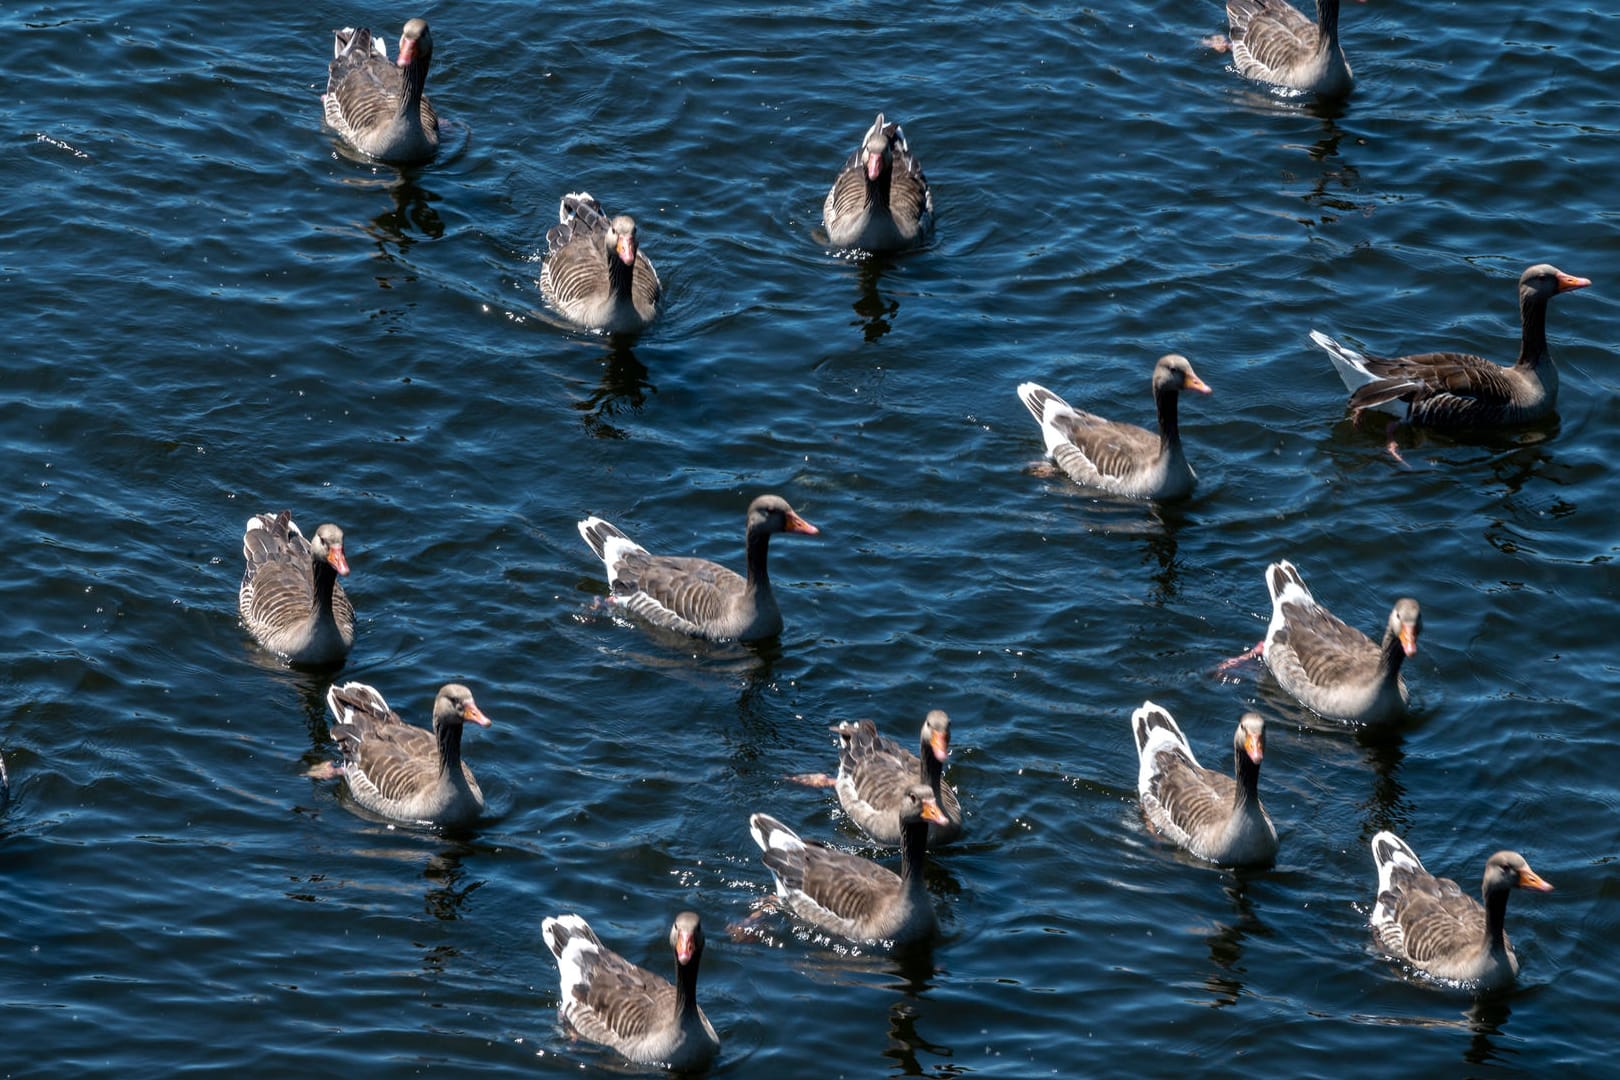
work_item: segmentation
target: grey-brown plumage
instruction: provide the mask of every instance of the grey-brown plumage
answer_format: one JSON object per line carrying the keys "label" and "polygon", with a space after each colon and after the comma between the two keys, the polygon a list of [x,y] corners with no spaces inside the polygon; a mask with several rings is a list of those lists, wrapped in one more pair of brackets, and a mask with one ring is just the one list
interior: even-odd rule
{"label": "grey-brown plumage", "polygon": [[1170,353],[1156,361],[1151,382],[1159,431],[1155,433],[1128,423],[1112,421],[1072,407],[1052,391],[1029,381],[1018,386],[1018,395],[1040,426],[1049,457],[1079,484],[1127,497],[1169,500],[1188,497],[1196,486],[1196,475],[1185,457],[1179,431],[1179,394],[1185,389],[1207,394],[1212,390],[1195,373],[1186,357]]}
{"label": "grey-brown plumage", "polygon": [[1257,783],[1264,752],[1264,719],[1252,711],[1242,716],[1233,735],[1234,777],[1200,767],[1180,727],[1166,710],[1148,701],[1132,713],[1132,728],[1139,759],[1138,793],[1144,816],[1156,831],[1175,844],[1208,861],[1227,866],[1261,866],[1273,863],[1279,843],[1276,831],[1258,796]]}
{"label": "grey-brown plumage", "polygon": [[1484,905],[1465,894],[1453,879],[1435,877],[1425,870],[1414,851],[1401,839],[1388,831],[1376,834],[1370,843],[1379,878],[1377,899],[1370,918],[1375,941],[1391,955],[1430,977],[1471,989],[1484,990],[1500,989],[1514,982],[1520,965],[1504,932],[1505,911],[1510,893],[1516,886],[1547,892],[1553,887],[1536,874],[1521,855],[1512,851],[1498,851],[1486,861],[1481,890]]}
{"label": "grey-brown plumage", "polygon": [[1589,280],[1564,273],[1547,263],[1528,267],[1520,277],[1521,346],[1516,363],[1504,367],[1474,354],[1439,352],[1389,358],[1360,354],[1313,330],[1310,338],[1327,352],[1350,393],[1349,405],[1356,414],[1368,408],[1389,413],[1411,424],[1446,430],[1486,429],[1530,423],[1551,415],[1555,409],[1559,379],[1546,339],[1547,303],[1557,294],[1590,286]]}
{"label": "grey-brown plumage", "polygon": [[613,602],[652,624],[676,632],[712,640],[753,640],[775,636],[782,631],[782,618],[768,577],[767,560],[770,536],[782,532],[815,535],[819,530],[799,516],[784,499],[773,494],[756,497],[747,510],[745,533],[746,579],[711,561],[690,557],[653,556],[608,522],[592,516],[577,524],[582,537],[605,566]]}
{"label": "grey-brown plumage", "polygon": [[1397,718],[1405,709],[1409,695],[1400,671],[1405,658],[1415,653],[1422,624],[1420,605],[1411,598],[1400,598],[1391,610],[1381,642],[1376,643],[1317,603],[1291,562],[1280,561],[1268,567],[1266,579],[1274,610],[1262,648],[1263,659],[1283,689],[1322,717],[1354,724],[1370,724]]}
{"label": "grey-brown plumage", "polygon": [[943,710],[930,710],[922,725],[918,753],[914,754],[894,740],[879,735],[874,721],[865,718],[857,723],[843,722],[831,728],[839,744],[839,767],[835,787],[840,802],[849,817],[878,844],[898,845],[902,837],[901,813],[908,791],[918,783],[926,785],[933,794],[945,821],[928,825],[928,846],[938,847],[958,839],[964,830],[962,813],[956,790],[943,780],[943,766],[950,750],[950,719]]}
{"label": "grey-brown plumage", "polygon": [[832,247],[879,251],[898,251],[926,242],[933,228],[933,205],[927,180],[917,159],[911,153],[899,123],[887,122],[881,112],[846,162],[824,200],[824,224]]}
{"label": "grey-brown plumage", "polygon": [[362,153],[385,162],[404,164],[424,162],[436,155],[440,141],[438,117],[423,91],[432,55],[432,40],[427,21],[416,17],[404,25],[397,62],[388,61],[385,45],[365,28],[347,28],[335,31],[334,59],[330,62],[328,88],[322,99],[325,121],[347,142]]}
{"label": "grey-brown plumage", "polygon": [[404,723],[374,688],[357,682],[331,687],[326,698],[334,720],[331,731],[344,756],[342,771],[355,802],[369,811],[391,819],[420,824],[449,825],[466,824],[481,816],[486,802],[474,775],[461,758],[461,739],[465,721],[486,727],[491,725],[465,686],[448,683],[440,689],[433,705],[431,731]]}
{"label": "grey-brown plumage", "polygon": [[655,268],[640,249],[636,221],[624,214],[609,219],[599,202],[587,193],[569,193],[560,200],[559,223],[547,232],[548,251],[538,283],[543,296],[561,315],[583,328],[614,333],[632,333],[644,329],[657,315],[662,291]]}
{"label": "grey-brown plumage", "polygon": [[1227,6],[1233,62],[1239,73],[1246,78],[1328,97],[1344,97],[1353,86],[1353,76],[1340,44],[1338,32],[1340,0],[1316,0],[1316,19],[1312,21],[1284,0],[1228,0]]}
{"label": "grey-brown plumage", "polygon": [[759,812],[750,818],[750,830],[775,881],[777,898],[791,911],[809,923],[850,940],[901,945],[931,937],[936,928],[936,918],[923,881],[929,823],[943,823],[943,816],[929,788],[917,783],[907,791],[901,813],[902,830],[900,870],[898,874],[867,859],[812,841],[805,841],[771,816]]}
{"label": "grey-brown plumage", "polygon": [[328,522],[317,527],[313,541],[305,539],[286,509],[277,515],[259,514],[248,519],[242,540],[246,566],[239,590],[239,612],[247,629],[262,645],[298,664],[331,664],[343,661],[352,646],[355,633],[354,609],[336,577],[349,574],[341,528]]}
{"label": "grey-brown plumage", "polygon": [[719,1049],[719,1037],[696,1001],[697,975],[705,941],[698,914],[689,911],[678,914],[668,937],[676,959],[675,984],[636,965],[604,946],[581,916],[569,914],[543,920],[542,936],[558,963],[561,987],[559,1012],[565,1024],[584,1039],[610,1047],[634,1063],[662,1065],[679,1071],[700,1069],[713,1060]]}

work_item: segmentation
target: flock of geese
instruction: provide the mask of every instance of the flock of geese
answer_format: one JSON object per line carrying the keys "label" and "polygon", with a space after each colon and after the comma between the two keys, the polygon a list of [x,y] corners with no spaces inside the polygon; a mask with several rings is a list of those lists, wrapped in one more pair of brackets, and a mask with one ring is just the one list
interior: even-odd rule
{"label": "flock of geese", "polygon": [[[937,924],[922,872],[928,852],[963,835],[963,813],[955,791],[941,776],[950,748],[950,717],[935,709],[924,719],[915,752],[879,734],[871,720],[835,726],[839,772],[794,777],[805,784],[833,787],[849,818],[877,844],[899,847],[899,872],[799,835],[769,814],[754,814],[748,825],[775,883],[776,904],[823,931],[855,941],[902,945],[930,938]],[[1350,390],[1350,409],[1388,412],[1395,423],[1450,430],[1487,429],[1530,422],[1553,411],[1558,383],[1544,333],[1548,300],[1591,282],[1536,264],[1519,279],[1522,345],[1511,367],[1462,353],[1433,352],[1387,358],[1360,354],[1313,331]],[[695,1000],[696,976],[705,941],[698,915],[683,911],[670,927],[675,983],[635,966],[607,948],[577,914],[547,918],[542,934],[560,969],[562,1018],[569,1029],[634,1061],[697,1069],[714,1059],[720,1040]],[[484,796],[460,752],[464,726],[491,724],[465,686],[446,684],[432,703],[431,730],[404,723],[375,688],[354,682],[329,687],[327,698],[341,760],[325,773],[344,780],[357,805],[386,819],[436,825],[467,824],[484,813]],[[613,605],[641,622],[698,639],[751,641],[776,636],[784,623],[766,569],[769,541],[777,533],[813,536],[819,531],[777,495],[754,498],[746,513],[744,575],[703,559],[652,554],[608,522],[590,516],[577,525],[584,542],[603,563]],[[1370,921],[1375,939],[1391,956],[1440,981],[1483,989],[1510,984],[1519,966],[1502,928],[1507,898],[1513,888],[1551,889],[1517,853],[1501,851],[1487,860],[1479,904],[1451,880],[1430,875],[1404,840],[1382,831],[1371,842],[1379,882]],[[1278,561],[1265,571],[1274,613],[1255,650],[1283,689],[1316,714],[1350,725],[1387,724],[1407,707],[1401,664],[1415,652],[1423,621],[1416,599],[1397,599],[1378,641],[1347,625],[1316,600],[1293,564]],[[1143,816],[1158,834],[1200,858],[1224,866],[1269,866],[1279,840],[1257,791],[1266,721],[1252,711],[1241,717],[1233,734],[1234,776],[1201,767],[1172,715],[1149,700],[1132,714]],[[341,664],[355,642],[354,610],[338,579],[349,573],[340,527],[323,523],[307,539],[284,510],[247,521],[239,609],[244,625],[265,648],[304,666]],[[1181,444],[1177,408],[1181,392],[1211,393],[1185,356],[1167,355],[1156,362],[1150,381],[1158,422],[1153,431],[1088,413],[1034,382],[1017,387],[1055,466],[1086,487],[1126,497],[1167,500],[1189,497],[1198,481]],[[366,29],[338,31],[323,107],[326,123],[356,150],[382,162],[411,163],[431,159],[439,147],[438,118],[423,92],[433,45],[425,20],[407,22],[394,61]],[[658,316],[661,286],[628,215],[611,216],[587,193],[569,193],[551,230],[538,288],[560,315],[583,328],[619,333],[640,331]],[[827,191],[823,212],[828,243],[838,248],[897,252],[924,244],[933,228],[933,206],[926,179],[898,124],[878,115]],[[1228,0],[1231,37],[1211,43],[1230,50],[1239,73],[1265,83],[1328,96],[1348,93],[1353,79],[1338,40],[1338,0],[1318,0],[1314,22],[1280,0]]]}

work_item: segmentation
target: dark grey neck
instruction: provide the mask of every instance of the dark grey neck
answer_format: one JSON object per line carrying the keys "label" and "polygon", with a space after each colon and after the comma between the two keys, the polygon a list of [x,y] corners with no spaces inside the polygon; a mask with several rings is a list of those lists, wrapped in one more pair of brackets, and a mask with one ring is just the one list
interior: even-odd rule
{"label": "dark grey neck", "polygon": [[1340,7],[1340,0],[1317,0],[1317,17],[1318,27],[1322,37],[1327,42],[1337,42]]}
{"label": "dark grey neck", "polygon": [[1505,925],[1505,912],[1511,890],[1505,888],[1493,893],[1487,891],[1484,896],[1486,915],[1485,944],[1492,952],[1502,953],[1506,952]]}
{"label": "dark grey neck", "polygon": [[440,723],[435,720],[435,732],[437,740],[442,774],[455,775],[461,764],[461,742],[464,724],[459,722]]}
{"label": "dark grey neck", "polygon": [[1161,454],[1170,452],[1173,448],[1179,445],[1179,391],[1169,386],[1155,389],[1155,400],[1160,439]]}
{"label": "dark grey neck", "polygon": [[1517,366],[1533,370],[1549,356],[1546,334],[1546,317],[1548,300],[1546,296],[1534,293],[1527,293],[1521,299],[1521,319],[1522,327],[1520,352],[1517,362]]}
{"label": "dark grey neck", "polygon": [[1260,766],[1250,758],[1241,745],[1237,745],[1234,753],[1236,782],[1233,806],[1235,811],[1244,810],[1250,802],[1258,802],[1258,793],[1257,788]]}
{"label": "dark grey neck", "polygon": [[419,109],[424,90],[427,71],[426,65],[421,63],[413,63],[404,70],[404,93],[401,98],[400,115],[409,116]]}
{"label": "dark grey neck", "polygon": [[919,750],[919,780],[928,786],[937,800],[940,796],[941,792],[943,765],[934,754],[930,739],[925,736],[921,740]]}
{"label": "dark grey neck", "polygon": [[333,592],[338,576],[334,567],[324,559],[317,557],[312,560],[312,571],[315,611],[318,616],[329,616],[332,610]]}
{"label": "dark grey neck", "polygon": [[610,290],[614,295],[624,298],[631,297],[634,278],[634,261],[627,266],[619,257],[615,249],[610,246],[607,251]]}
{"label": "dark grey neck", "polygon": [[1406,653],[1397,633],[1393,627],[1386,627],[1381,649],[1379,664],[1379,673],[1383,681],[1393,682],[1399,675]]}
{"label": "dark grey neck", "polygon": [[763,528],[752,528],[747,531],[745,542],[746,550],[746,578],[749,589],[756,592],[770,589],[767,566],[768,550],[771,534]]}
{"label": "dark grey neck", "polygon": [[697,1011],[696,990],[698,968],[701,955],[701,947],[696,947],[693,952],[690,960],[683,964],[677,960],[676,978],[675,982],[676,994],[675,1014],[679,1018],[692,1015]]}
{"label": "dark grey neck", "polygon": [[876,179],[867,178],[866,185],[867,198],[870,204],[876,208],[885,209],[889,206],[891,189],[893,168],[892,163],[887,163]]}
{"label": "dark grey neck", "polygon": [[926,820],[918,819],[902,824],[900,877],[904,886],[909,889],[921,889],[923,885],[923,872],[925,864],[928,834],[928,824]]}

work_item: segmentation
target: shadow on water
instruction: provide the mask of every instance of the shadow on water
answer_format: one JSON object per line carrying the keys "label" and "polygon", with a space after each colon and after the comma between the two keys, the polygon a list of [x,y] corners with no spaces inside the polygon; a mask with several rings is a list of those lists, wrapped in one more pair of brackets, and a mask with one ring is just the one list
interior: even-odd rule
{"label": "shadow on water", "polygon": [[952,1076],[963,1075],[972,1070],[947,1063],[928,1068],[919,1059],[923,1056],[948,1059],[954,1056],[954,1049],[946,1044],[931,1042],[916,1030],[919,1011],[910,1000],[900,1000],[891,1004],[889,1011],[888,1044],[882,1056],[897,1063],[892,1073],[907,1076]]}
{"label": "shadow on water", "polygon": [[349,178],[345,183],[365,189],[380,189],[388,195],[391,205],[371,218],[365,230],[377,243],[380,253],[388,255],[390,247],[402,254],[420,239],[440,239],[445,231],[444,222],[432,204],[439,201],[439,195],[421,186],[412,175],[385,176],[377,175]]}
{"label": "shadow on water", "polygon": [[1515,1051],[1498,1043],[1494,1037],[1500,1036],[1511,1013],[1507,994],[1476,999],[1465,1015],[1472,1036],[1462,1058],[1470,1064],[1511,1063],[1508,1059]]}
{"label": "shadow on water", "polygon": [[648,370],[637,358],[628,340],[614,338],[611,346],[599,359],[601,377],[595,388],[582,400],[572,406],[581,413],[584,426],[592,438],[629,439],[628,433],[611,422],[612,416],[641,414],[649,393],[656,393],[656,387],[651,383]]}
{"label": "shadow on water", "polygon": [[1405,789],[1398,776],[1404,757],[1403,733],[1398,726],[1382,726],[1356,731],[1356,738],[1373,773],[1372,789],[1366,799],[1358,803],[1362,816],[1362,842],[1367,844],[1378,831],[1389,831],[1404,837],[1411,829],[1412,807],[1407,803]]}
{"label": "shadow on water", "polygon": [[1204,985],[1212,996],[1211,1007],[1220,1008],[1236,1005],[1244,990],[1246,969],[1242,966],[1243,944],[1247,937],[1267,934],[1267,929],[1254,913],[1253,906],[1246,894],[1247,882],[1246,872],[1234,871],[1232,878],[1221,888],[1234,907],[1235,918],[1230,924],[1217,924],[1215,932],[1207,937],[1210,959],[1215,969],[1205,976]]}
{"label": "shadow on water", "polygon": [[898,299],[892,292],[886,295],[879,288],[884,270],[891,265],[890,259],[882,256],[868,256],[857,264],[857,279],[860,295],[852,306],[858,318],[852,324],[860,327],[867,343],[875,342],[889,332],[900,307]]}

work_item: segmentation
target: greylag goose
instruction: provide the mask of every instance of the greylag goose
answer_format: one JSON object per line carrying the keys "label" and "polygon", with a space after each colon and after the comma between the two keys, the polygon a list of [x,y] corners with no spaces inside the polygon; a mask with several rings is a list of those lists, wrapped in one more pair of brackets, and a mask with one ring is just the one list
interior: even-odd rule
{"label": "greylag goose", "polygon": [[1277,831],[1259,799],[1257,785],[1264,749],[1264,719],[1253,711],[1242,715],[1233,737],[1235,778],[1200,766],[1179,726],[1167,711],[1149,701],[1134,711],[1131,720],[1139,758],[1138,788],[1141,807],[1149,823],[1164,837],[1202,859],[1225,866],[1261,866],[1273,863],[1278,846]]}
{"label": "greylag goose", "polygon": [[306,540],[286,510],[277,515],[262,514],[249,518],[244,531],[243,550],[246,566],[239,590],[239,613],[249,631],[262,645],[298,664],[330,664],[342,661],[352,647],[355,631],[353,607],[336,577],[349,574],[342,529],[330,522],[317,527],[313,541]]}
{"label": "greylag goose", "polygon": [[962,812],[955,789],[942,778],[943,766],[950,750],[950,719],[944,711],[936,709],[928,712],[921,729],[918,754],[913,754],[894,740],[880,736],[873,720],[864,719],[854,724],[845,722],[831,728],[839,742],[839,767],[835,787],[840,803],[855,823],[877,843],[894,846],[902,840],[901,810],[909,790],[920,782],[930,789],[945,821],[928,825],[928,845],[935,848],[959,839],[963,830]]}
{"label": "greylag goose", "polygon": [[944,824],[945,819],[927,786],[917,783],[906,791],[900,814],[902,826],[900,870],[898,874],[867,859],[812,841],[805,841],[771,816],[759,812],[750,818],[750,830],[775,881],[776,897],[804,921],[851,940],[903,945],[932,936],[937,921],[923,881],[929,823]]}
{"label": "greylag goose", "polygon": [[624,214],[609,219],[599,202],[587,193],[569,193],[560,200],[559,223],[547,232],[548,253],[542,267],[538,285],[545,299],[564,317],[583,328],[614,333],[633,333],[644,329],[657,316],[661,290],[656,270],[640,248],[635,220]]}
{"label": "greylag goose", "polygon": [[880,112],[835,180],[825,200],[822,214],[830,245],[836,248],[878,252],[902,250],[926,242],[933,224],[932,199],[922,167],[911,153],[899,123],[888,123]]}
{"label": "greylag goose", "polygon": [[651,555],[614,526],[594,516],[577,523],[581,536],[605,565],[613,602],[656,626],[711,641],[763,639],[780,634],[783,624],[766,569],[770,536],[777,533],[817,534],[819,530],[801,517],[778,495],[762,495],[753,500],[747,511],[745,537],[746,579],[713,562],[696,558]]}
{"label": "greylag goose", "polygon": [[1292,563],[1282,560],[1268,567],[1266,578],[1273,605],[1273,616],[1259,651],[1282,689],[1322,717],[1352,724],[1371,724],[1395,718],[1404,711],[1409,696],[1400,670],[1404,659],[1415,653],[1422,624],[1420,605],[1411,598],[1400,598],[1391,610],[1381,643],[1376,643],[1317,603]]}
{"label": "greylag goose", "polygon": [[470,691],[460,684],[447,684],[439,690],[432,711],[432,731],[406,724],[389,706],[377,690],[365,684],[354,682],[330,688],[326,700],[335,721],[331,733],[338,742],[345,760],[340,769],[357,804],[369,811],[391,819],[420,824],[457,825],[473,821],[484,812],[485,798],[470,768],[461,760],[461,740],[465,721],[488,727],[491,723],[476,704]]}
{"label": "greylag goose", "polygon": [[1343,346],[1318,331],[1310,331],[1313,342],[1326,351],[1351,394],[1348,402],[1357,416],[1365,408],[1388,412],[1411,424],[1441,429],[1481,429],[1530,423],[1552,414],[1557,400],[1558,375],[1546,342],[1546,308],[1552,296],[1591,285],[1590,280],[1569,275],[1546,263],[1526,268],[1519,280],[1521,344],[1517,362],[1504,367],[1477,355],[1453,352],[1428,353],[1389,358],[1361,354]]}
{"label": "greylag goose", "polygon": [[396,64],[388,61],[386,46],[365,28],[346,28],[335,32],[334,59],[330,62],[328,88],[322,99],[326,123],[357,150],[380,161],[402,164],[425,162],[436,155],[440,142],[438,118],[423,90],[432,54],[432,40],[427,21],[416,17],[404,25]]}
{"label": "greylag goose", "polygon": [[679,1071],[703,1069],[718,1053],[719,1037],[696,1001],[697,975],[705,941],[698,914],[688,911],[678,914],[668,937],[676,959],[676,983],[635,965],[603,945],[582,917],[572,913],[543,920],[542,935],[559,966],[561,993],[559,1012],[565,1024],[584,1039],[607,1046],[635,1063],[660,1065]]}
{"label": "greylag goose", "polygon": [[1055,394],[1034,382],[1022,383],[1016,391],[1041,428],[1049,457],[1079,484],[1126,497],[1166,500],[1188,497],[1196,486],[1196,475],[1187,461],[1181,443],[1178,418],[1179,393],[1186,389],[1208,394],[1212,389],[1197,376],[1186,357],[1172,354],[1161,357],[1153,368],[1152,387],[1159,429],[1157,434],[1131,424],[1112,421],[1072,407]]}
{"label": "greylag goose", "polygon": [[1504,932],[1505,911],[1512,888],[1523,887],[1545,892],[1553,887],[1537,875],[1519,853],[1499,850],[1486,861],[1482,884],[1483,905],[1464,894],[1455,881],[1430,875],[1407,843],[1386,830],[1375,835],[1370,845],[1378,872],[1378,895],[1370,920],[1375,939],[1390,955],[1439,980],[1478,990],[1497,990],[1513,983],[1520,965]]}
{"label": "greylag goose", "polygon": [[1314,23],[1285,0],[1228,0],[1226,7],[1230,28],[1230,47],[1237,72],[1252,80],[1327,97],[1345,97],[1353,86],[1352,74],[1338,39],[1340,0],[1317,0]]}

